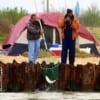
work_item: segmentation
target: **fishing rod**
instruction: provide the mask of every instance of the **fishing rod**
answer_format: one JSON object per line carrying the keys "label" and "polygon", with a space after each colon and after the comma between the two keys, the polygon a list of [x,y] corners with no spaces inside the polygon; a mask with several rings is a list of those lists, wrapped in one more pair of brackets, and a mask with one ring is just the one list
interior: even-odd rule
{"label": "fishing rod", "polygon": [[[48,49],[45,37],[44,32],[44,30],[42,36],[44,41],[45,49],[48,50]],[[40,26],[41,30],[43,30],[43,27],[40,19],[38,19]],[[36,13],[38,13],[37,4],[36,6],[36,1],[34,0],[35,10],[36,8]]]}

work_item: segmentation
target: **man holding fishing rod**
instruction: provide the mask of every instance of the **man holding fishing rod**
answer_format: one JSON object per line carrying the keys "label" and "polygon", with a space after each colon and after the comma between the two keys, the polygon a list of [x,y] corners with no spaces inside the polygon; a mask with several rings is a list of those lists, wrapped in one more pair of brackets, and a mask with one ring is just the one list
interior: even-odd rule
{"label": "man holding fishing rod", "polygon": [[34,14],[32,14],[30,19],[29,22],[28,26],[27,27],[27,33],[28,47],[28,54],[29,62],[29,66],[32,67],[36,60],[38,56],[40,48],[40,38],[43,33],[43,29],[41,29],[39,21],[41,19],[39,18]]}

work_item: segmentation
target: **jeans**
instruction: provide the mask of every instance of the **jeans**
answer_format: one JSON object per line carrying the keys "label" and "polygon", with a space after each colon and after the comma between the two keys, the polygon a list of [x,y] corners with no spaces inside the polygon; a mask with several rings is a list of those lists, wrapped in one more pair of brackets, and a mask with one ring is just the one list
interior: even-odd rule
{"label": "jeans", "polygon": [[[62,64],[66,64],[67,60],[68,55],[69,57],[69,64],[74,64],[75,58],[75,40],[69,40],[71,41],[66,40],[62,40],[62,49],[61,58],[61,62]],[[69,53],[69,55],[67,54]],[[69,52],[68,51],[69,49]]]}
{"label": "jeans", "polygon": [[36,60],[38,56],[40,48],[40,39],[36,40],[28,40],[28,52],[29,62],[33,62],[33,64]]}

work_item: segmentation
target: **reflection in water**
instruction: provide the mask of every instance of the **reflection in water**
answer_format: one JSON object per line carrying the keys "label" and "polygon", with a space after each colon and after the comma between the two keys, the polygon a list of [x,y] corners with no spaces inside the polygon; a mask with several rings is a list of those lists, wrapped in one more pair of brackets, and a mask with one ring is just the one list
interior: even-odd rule
{"label": "reflection in water", "polygon": [[88,93],[84,92],[42,92],[38,91],[40,92],[36,92],[24,93],[0,93],[0,100],[92,100],[90,99],[95,100],[100,100],[100,93],[98,92],[99,93],[86,92]]}

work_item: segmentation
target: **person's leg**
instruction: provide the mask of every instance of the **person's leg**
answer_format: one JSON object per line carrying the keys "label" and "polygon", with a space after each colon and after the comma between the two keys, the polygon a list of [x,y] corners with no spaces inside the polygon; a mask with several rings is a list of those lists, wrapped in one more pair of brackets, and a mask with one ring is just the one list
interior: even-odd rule
{"label": "person's leg", "polygon": [[33,62],[34,58],[34,54],[35,44],[34,40],[29,40],[28,43],[28,54],[29,62]]}
{"label": "person's leg", "polygon": [[67,54],[68,48],[66,44],[66,41],[62,41],[62,46],[61,59],[61,64],[66,64],[67,60]]}
{"label": "person's leg", "polygon": [[74,65],[75,59],[75,40],[73,41],[71,41],[69,49],[69,64]]}
{"label": "person's leg", "polygon": [[35,39],[35,43],[34,56],[34,63],[38,57],[40,49],[40,39],[36,40]]}
{"label": "person's leg", "polygon": [[29,65],[29,69],[28,69],[30,73],[32,70],[33,65],[34,67],[34,61],[33,63],[34,58],[34,54],[35,44],[34,40],[29,40],[28,43],[28,53]]}

